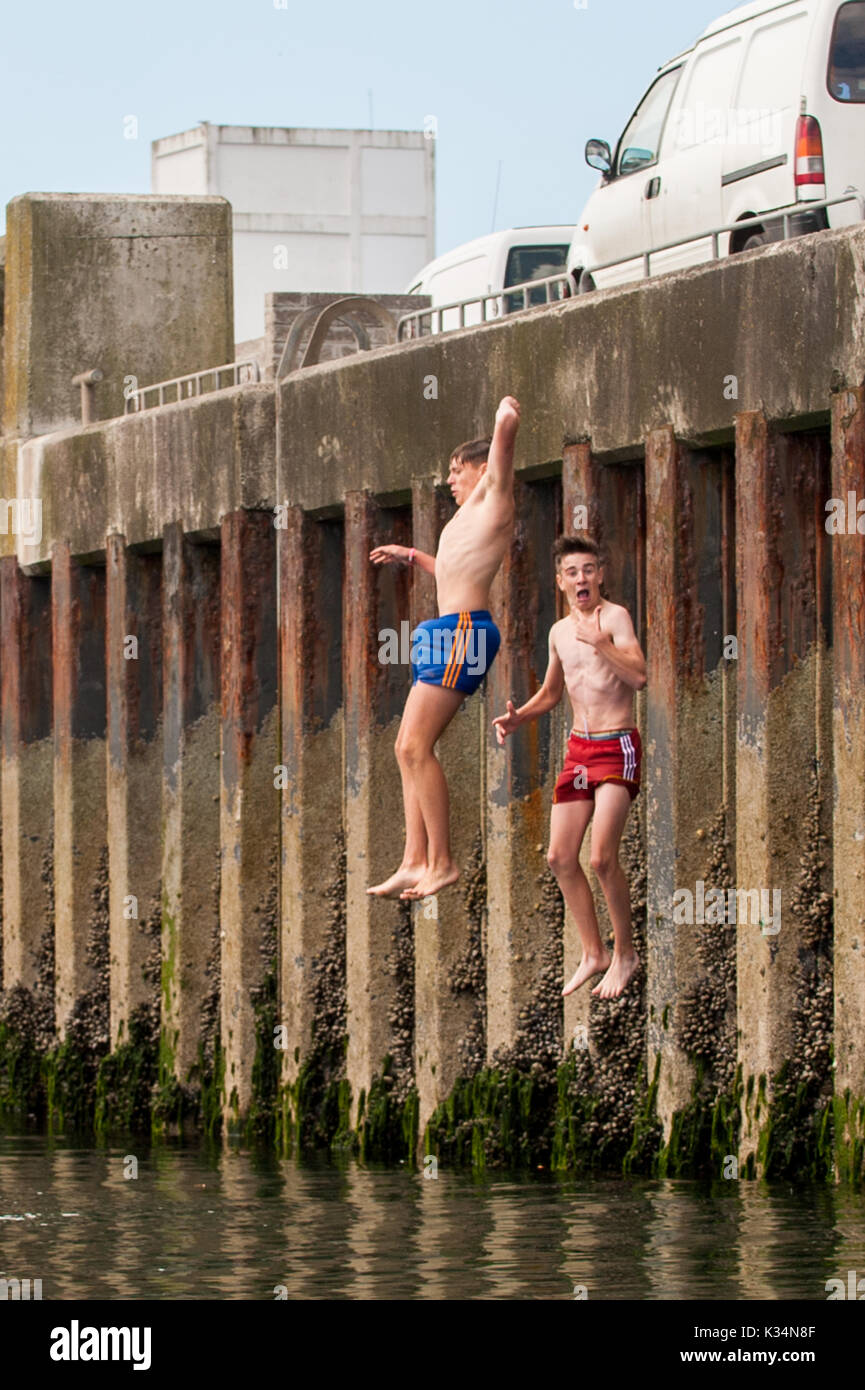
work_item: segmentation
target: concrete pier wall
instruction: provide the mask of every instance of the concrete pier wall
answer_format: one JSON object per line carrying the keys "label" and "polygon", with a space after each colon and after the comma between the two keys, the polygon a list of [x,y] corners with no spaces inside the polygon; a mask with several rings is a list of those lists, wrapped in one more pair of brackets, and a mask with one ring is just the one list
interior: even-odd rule
{"label": "concrete pier wall", "polygon": [[[97,1050],[98,1096],[118,1087],[130,1019],[151,1012],[143,1107],[159,1125],[224,1122],[225,1131],[278,1133],[281,1143],[357,1143],[365,1154],[561,1164],[606,1163],[666,1172],[862,1174],[865,1133],[865,708],[862,697],[865,642],[865,476],[865,228],[812,236],[682,274],[549,307],[494,324],[368,353],[136,415],[24,438],[17,414],[6,436],[6,496],[39,491],[43,536],[2,560],[2,978],[0,1052],[43,987],[39,955],[53,942],[56,1042],[88,999],[108,1020]],[[564,708],[496,747],[490,719],[543,681],[549,625],[561,614],[550,547],[584,518],[607,552],[606,593],[630,608],[650,669],[636,708],[645,751],[643,786],[623,844],[643,973],[621,1000],[561,999],[561,981],[576,965],[577,935],[546,862],[550,800],[570,724]],[[490,601],[504,641],[483,693],[467,701],[442,741],[462,883],[413,909],[365,894],[398,863],[402,840],[401,782],[392,750],[411,671],[381,658],[382,638],[435,613],[429,576],[368,563],[372,545],[398,541],[431,550],[453,504],[441,486],[451,448],[490,429],[497,401],[508,391],[521,400],[515,537]],[[6,334],[6,398],[23,371],[9,356],[30,350]],[[108,969],[99,968],[100,912],[107,918]]]}

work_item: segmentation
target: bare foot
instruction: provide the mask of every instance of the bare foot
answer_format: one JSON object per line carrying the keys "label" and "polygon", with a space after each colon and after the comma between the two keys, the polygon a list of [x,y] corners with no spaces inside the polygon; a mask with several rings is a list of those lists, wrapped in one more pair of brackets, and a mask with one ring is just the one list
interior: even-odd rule
{"label": "bare foot", "polygon": [[601,982],[591,991],[592,995],[601,998],[615,998],[621,995],[629,982],[639,969],[639,959],[634,952],[621,956],[614,951],[612,964]]}
{"label": "bare foot", "polygon": [[377,885],[369,887],[366,891],[370,895],[382,897],[398,897],[406,889],[413,887],[421,880],[427,871],[425,864],[417,866],[409,866],[401,865],[388,879]]}
{"label": "bare foot", "polygon": [[455,864],[451,863],[443,866],[428,869],[422,878],[413,886],[406,888],[399,896],[404,900],[416,900],[433,896],[446,887],[456,882],[459,876],[459,870]]}
{"label": "bare foot", "polygon": [[606,949],[602,948],[601,953],[584,954],[577,971],[562,991],[563,996],[568,996],[594,975],[606,970],[610,967],[612,958]]}

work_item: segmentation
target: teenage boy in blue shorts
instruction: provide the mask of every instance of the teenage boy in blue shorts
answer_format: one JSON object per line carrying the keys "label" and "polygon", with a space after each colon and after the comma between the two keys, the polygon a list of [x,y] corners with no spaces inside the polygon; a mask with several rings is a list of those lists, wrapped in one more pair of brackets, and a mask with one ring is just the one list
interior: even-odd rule
{"label": "teenage boy in blue shorts", "polygon": [[439,618],[422,623],[412,636],[413,683],[403,714],[395,749],[402,779],[406,837],[401,864],[389,878],[366,891],[377,896],[419,899],[432,896],[457,880],[459,873],[450,850],[448,786],[433,749],[465,698],[477,688],[499,649],[500,636],[488,610],[490,588],[512,538],[514,517],[513,478],[514,445],[520,421],[520,406],[512,396],[505,396],[497,409],[493,438],[460,446],[451,457],[448,481],[458,510],[442,531],[435,557],[399,546],[376,547],[370,557],[373,563],[416,563],[435,575]]}

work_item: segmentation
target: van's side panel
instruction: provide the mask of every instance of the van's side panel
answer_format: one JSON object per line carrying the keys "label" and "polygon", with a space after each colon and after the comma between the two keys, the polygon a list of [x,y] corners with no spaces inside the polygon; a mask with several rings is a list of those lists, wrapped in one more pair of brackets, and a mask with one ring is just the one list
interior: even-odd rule
{"label": "van's side panel", "polygon": [[[725,134],[730,123],[729,115],[745,49],[744,37],[741,26],[699,43],[679,84],[657,172],[661,179],[661,188],[655,207],[654,246],[686,238],[701,230],[719,226],[723,220],[721,173]],[[703,240],[659,254],[653,261],[654,272],[683,267],[705,260],[711,253],[711,243]]]}
{"label": "van's side panel", "polygon": [[803,88],[809,41],[813,26],[816,3],[812,1],[755,19],[747,24],[746,50],[733,101],[732,139],[725,141],[721,164],[723,223],[730,223],[743,217],[788,205],[795,201],[795,134]]}

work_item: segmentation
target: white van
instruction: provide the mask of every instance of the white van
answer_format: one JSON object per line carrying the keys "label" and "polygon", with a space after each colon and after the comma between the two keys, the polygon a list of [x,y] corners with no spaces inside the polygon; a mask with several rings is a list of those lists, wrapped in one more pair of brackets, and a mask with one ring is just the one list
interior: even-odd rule
{"label": "white van", "polygon": [[[495,295],[511,286],[564,274],[569,249],[574,233],[573,225],[515,228],[486,235],[459,246],[429,263],[414,277],[404,293],[430,295],[433,307],[456,303],[485,295]],[[464,312],[464,325],[480,323],[484,317],[491,318],[497,311],[497,305],[490,303],[484,316],[479,303],[467,306]],[[459,311],[455,309],[442,314],[442,330],[460,327]],[[522,295],[505,296],[504,313],[523,307]],[[545,303],[545,294],[540,290],[529,292],[529,303]],[[438,316],[432,316],[433,327],[437,326]]]}
{"label": "white van", "polygon": [[[644,272],[642,252],[759,215],[759,223],[719,237],[719,255],[732,254],[783,237],[783,222],[771,213],[796,204],[787,229],[791,236],[848,224],[865,216],[861,198],[828,208],[808,208],[808,203],[838,198],[852,190],[865,195],[865,0],[761,0],[737,8],[711,24],[692,47],[665,64],[641,100],[612,153],[605,141],[589,140],[585,159],[604,175],[579,218],[567,265],[578,290],[632,281]],[[687,267],[712,256],[710,237],[652,255],[651,274]],[[610,261],[625,262],[604,270],[594,269]]]}

